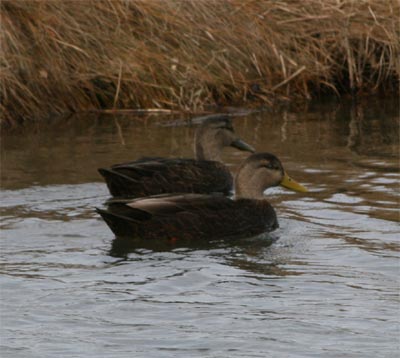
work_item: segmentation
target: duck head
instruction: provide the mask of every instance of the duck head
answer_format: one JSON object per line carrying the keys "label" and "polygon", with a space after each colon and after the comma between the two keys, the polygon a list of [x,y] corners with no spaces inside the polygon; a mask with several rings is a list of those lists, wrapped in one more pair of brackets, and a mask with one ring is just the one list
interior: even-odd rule
{"label": "duck head", "polygon": [[228,115],[220,115],[211,117],[204,121],[200,127],[196,130],[195,139],[195,155],[197,160],[210,160],[221,161],[221,153],[224,147],[230,146],[235,148],[253,153],[255,152],[254,148],[240,139],[236,134],[233,127],[231,119]]}
{"label": "duck head", "polygon": [[289,189],[300,192],[307,192],[306,188],[289,177],[285,171],[279,159],[275,155],[268,153],[257,153],[248,157],[240,166],[235,179],[235,198],[245,198],[260,199],[263,197],[263,193],[267,188],[280,185]]}

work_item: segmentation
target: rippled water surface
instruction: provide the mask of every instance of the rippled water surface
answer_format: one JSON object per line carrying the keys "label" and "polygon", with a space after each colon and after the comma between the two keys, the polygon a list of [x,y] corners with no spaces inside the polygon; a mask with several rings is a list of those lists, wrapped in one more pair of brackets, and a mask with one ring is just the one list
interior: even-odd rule
{"label": "rippled water surface", "polygon": [[[274,244],[266,237],[234,242],[193,243],[190,247],[176,243],[154,243],[140,247],[115,242],[112,233],[92,209],[108,199],[108,192],[95,168],[148,155],[192,157],[193,126],[182,124],[181,117],[98,117],[90,115],[45,123],[28,125],[19,131],[2,133],[1,242],[1,357],[356,357],[397,357],[400,352],[399,341],[399,129],[398,104],[388,101],[357,108],[337,104],[315,105],[308,108],[246,115],[235,119],[234,124],[238,133],[260,151],[270,151],[279,156],[290,175],[310,188],[309,193],[303,195],[275,188],[266,192],[278,213],[281,227],[273,234]],[[247,153],[226,149],[223,159],[234,172]]]}

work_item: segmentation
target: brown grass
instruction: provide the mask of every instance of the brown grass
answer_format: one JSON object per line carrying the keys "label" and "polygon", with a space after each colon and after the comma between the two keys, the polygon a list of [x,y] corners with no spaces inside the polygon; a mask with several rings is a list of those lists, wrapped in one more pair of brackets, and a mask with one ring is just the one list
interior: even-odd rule
{"label": "brown grass", "polygon": [[11,123],[71,112],[101,109],[152,108],[200,111],[208,105],[241,104],[253,102],[271,105],[276,99],[310,98],[321,91],[371,93],[381,90],[396,91],[400,72],[399,57],[399,0],[281,0],[222,0],[70,1],[29,1],[1,0],[1,111],[4,122]]}

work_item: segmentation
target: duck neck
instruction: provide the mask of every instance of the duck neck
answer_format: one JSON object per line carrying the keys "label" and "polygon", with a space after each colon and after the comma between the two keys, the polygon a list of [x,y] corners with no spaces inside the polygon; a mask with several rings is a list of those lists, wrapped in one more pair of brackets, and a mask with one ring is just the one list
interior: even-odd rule
{"label": "duck neck", "polygon": [[264,198],[263,193],[265,189],[265,183],[261,180],[256,177],[249,175],[245,172],[239,171],[235,178],[235,199],[243,198],[254,199],[260,200]]}
{"label": "duck neck", "polygon": [[195,156],[197,160],[204,160],[221,161],[221,157],[222,147],[219,142],[214,139],[216,138],[208,138],[204,136],[196,136],[195,141]]}
{"label": "duck neck", "polygon": [[245,185],[246,186],[236,185],[235,188],[235,199],[245,198],[250,199],[255,199],[260,200],[264,198],[263,192],[263,188],[258,188]]}

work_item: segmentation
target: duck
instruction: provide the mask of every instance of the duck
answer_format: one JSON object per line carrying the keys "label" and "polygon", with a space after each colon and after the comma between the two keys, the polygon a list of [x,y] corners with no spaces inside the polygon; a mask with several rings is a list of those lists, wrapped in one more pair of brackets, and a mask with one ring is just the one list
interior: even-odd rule
{"label": "duck", "polygon": [[235,178],[235,193],[233,197],[224,196],[220,193],[210,194],[201,194],[191,193],[158,195],[135,199],[116,199],[110,202],[106,209],[96,208],[97,213],[101,216],[117,238],[137,238],[147,240],[163,239],[176,240],[180,239],[189,240],[239,239],[254,236],[272,231],[279,227],[276,212],[263,194],[266,189],[279,185],[298,192],[307,192],[306,188],[291,178],[285,171],[280,161],[275,155],[268,153],[254,153],[243,161],[239,168]]}
{"label": "duck", "polygon": [[157,157],[143,158],[131,162],[114,165],[110,168],[99,168],[98,172],[103,176],[112,197],[143,197],[153,195],[178,192],[183,193],[203,193],[220,192],[227,195],[231,192],[233,185],[233,178],[229,170],[221,161],[221,155],[224,147],[233,147],[240,150],[254,153],[255,149],[237,136],[235,132],[229,115],[215,115],[207,118],[195,132],[195,159],[183,158],[161,158]]}

